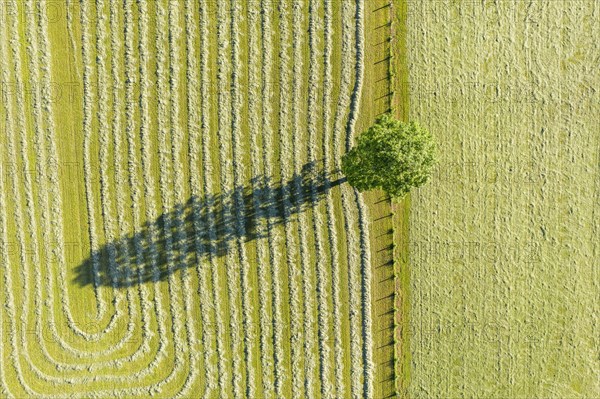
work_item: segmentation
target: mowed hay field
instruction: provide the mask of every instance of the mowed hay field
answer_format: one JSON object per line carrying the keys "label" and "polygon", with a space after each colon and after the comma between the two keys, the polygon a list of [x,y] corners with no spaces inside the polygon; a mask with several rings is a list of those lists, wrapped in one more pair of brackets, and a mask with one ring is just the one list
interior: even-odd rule
{"label": "mowed hay field", "polygon": [[600,70],[597,65],[600,59],[600,1],[494,1],[470,2],[426,1],[408,3],[407,60],[409,67],[410,117],[421,121],[435,134],[440,146],[440,169],[430,184],[412,195],[410,256],[411,284],[410,312],[412,368],[407,396],[417,398],[596,398],[600,396],[598,350],[599,269],[600,143]]}
{"label": "mowed hay field", "polygon": [[[364,83],[378,79],[385,94],[388,77],[385,68],[372,73],[378,55],[366,55],[366,22],[375,16],[364,0],[133,1],[99,0],[91,2],[22,0],[1,3],[0,70],[2,74],[0,216],[0,398],[45,397],[317,398],[372,398],[381,373],[375,362],[373,330],[370,210],[390,211],[389,204],[364,199],[339,178],[340,157],[350,146],[354,135],[390,104],[359,118],[375,89],[362,96]],[[385,235],[376,242],[389,246],[392,235]]]}

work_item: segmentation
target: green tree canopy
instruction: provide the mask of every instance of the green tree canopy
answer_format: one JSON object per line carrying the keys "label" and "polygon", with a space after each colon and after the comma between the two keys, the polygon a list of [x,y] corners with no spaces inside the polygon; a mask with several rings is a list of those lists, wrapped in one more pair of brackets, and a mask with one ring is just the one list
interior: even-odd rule
{"label": "green tree canopy", "polygon": [[401,199],[414,187],[422,186],[429,179],[435,160],[436,154],[435,141],[427,130],[414,122],[405,123],[397,120],[388,113],[377,119],[376,123],[358,137],[356,146],[342,158],[342,171],[346,176],[349,183],[361,192],[373,189],[381,189],[388,193],[393,199]]}

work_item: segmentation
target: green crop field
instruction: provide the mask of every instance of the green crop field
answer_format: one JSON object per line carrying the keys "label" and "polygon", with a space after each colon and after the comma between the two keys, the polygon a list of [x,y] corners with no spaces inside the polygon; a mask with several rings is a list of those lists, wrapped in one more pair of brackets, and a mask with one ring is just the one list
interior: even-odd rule
{"label": "green crop field", "polygon": [[412,371],[406,395],[412,398],[596,398],[600,396],[598,351],[599,265],[600,124],[599,119],[600,2],[592,0],[572,1],[496,1],[470,2],[431,1],[409,2],[406,39],[411,118],[422,121],[439,141],[440,161],[432,182],[412,196],[410,223],[410,339]]}

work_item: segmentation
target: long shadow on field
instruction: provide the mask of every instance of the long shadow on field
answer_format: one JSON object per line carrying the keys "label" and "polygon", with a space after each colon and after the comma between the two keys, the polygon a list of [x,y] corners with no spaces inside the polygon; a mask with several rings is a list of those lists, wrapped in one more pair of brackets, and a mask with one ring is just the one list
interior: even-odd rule
{"label": "long shadow on field", "polygon": [[269,228],[284,222],[285,217],[291,217],[313,206],[332,188],[346,181],[344,177],[331,181],[332,174],[316,170],[314,162],[304,165],[301,172],[283,184],[274,185],[271,177],[261,176],[253,179],[250,185],[245,187],[240,186],[226,192],[214,194],[208,193],[203,198],[192,197],[186,203],[175,206],[173,211],[163,214],[155,220],[147,223],[133,235],[126,236],[107,244],[93,254],[76,268],[75,282],[82,286],[91,284],[122,288],[146,282],[163,280],[178,270],[196,266],[199,258],[215,258],[227,255],[237,244],[268,236]]}

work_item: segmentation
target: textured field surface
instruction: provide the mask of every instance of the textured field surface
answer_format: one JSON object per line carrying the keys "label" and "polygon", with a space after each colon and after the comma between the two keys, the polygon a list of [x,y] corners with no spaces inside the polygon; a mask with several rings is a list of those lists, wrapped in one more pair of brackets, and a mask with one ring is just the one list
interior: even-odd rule
{"label": "textured field surface", "polygon": [[441,161],[435,179],[412,197],[411,226],[411,316],[412,379],[408,395],[414,398],[600,398],[598,346],[599,283],[600,129],[600,68],[600,1],[501,1],[469,2],[426,1],[410,3],[407,36],[411,117],[422,121],[434,134],[440,143]]}
{"label": "textured field surface", "polygon": [[100,0],[93,2],[3,1],[0,25],[0,71],[2,75],[0,221],[0,398],[81,397],[327,398],[374,397],[374,377],[371,294],[371,256],[368,206],[347,184],[340,184],[339,161],[355,133],[365,69],[365,5],[363,0],[134,1]]}

